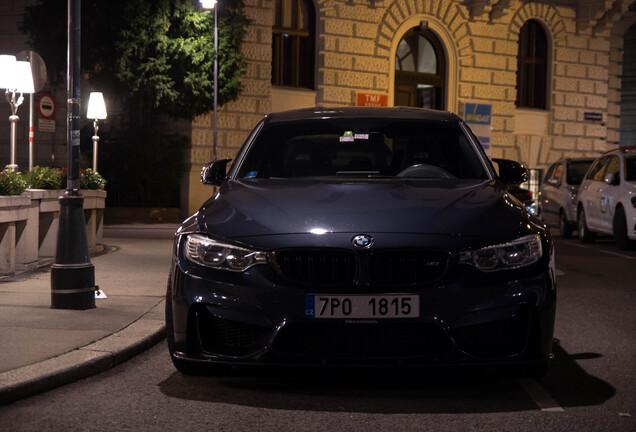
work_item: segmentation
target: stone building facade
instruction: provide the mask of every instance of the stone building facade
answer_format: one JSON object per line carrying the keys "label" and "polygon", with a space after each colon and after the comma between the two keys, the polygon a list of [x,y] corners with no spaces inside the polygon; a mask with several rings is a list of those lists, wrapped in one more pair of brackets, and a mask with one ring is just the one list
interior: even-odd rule
{"label": "stone building facade", "polygon": [[[424,78],[427,84],[417,83],[415,105],[434,99],[436,107],[462,115],[466,103],[490,105],[490,155],[524,161],[530,168],[541,170],[562,156],[594,156],[619,144],[630,144],[636,136],[636,8],[633,0],[245,0],[247,14],[251,21],[242,49],[249,63],[243,79],[244,89],[238,100],[219,108],[217,158],[232,158],[257,122],[267,113],[295,108],[316,106],[335,107],[356,105],[367,100],[390,106],[404,103],[404,84],[410,79]],[[181,214],[192,214],[213,191],[199,182],[201,166],[213,159],[213,116],[210,112],[191,123],[191,144],[186,160],[186,172],[181,182]],[[523,34],[529,22],[545,37],[544,88],[534,93],[546,95],[539,108],[519,102],[518,82]],[[16,53],[27,48],[26,37],[18,32],[18,23],[24,7],[36,0],[11,0],[0,13],[0,48],[2,53]],[[404,73],[403,43],[415,34],[428,38],[437,56],[437,71],[422,61],[423,74]],[[310,45],[303,45],[304,56],[296,61],[297,73],[307,78],[296,83],[280,82],[277,77],[284,76],[289,53],[276,51],[275,46],[285,46],[296,34],[310,34]],[[51,148],[46,155],[59,154],[54,163],[63,162],[65,150],[65,129],[59,126],[55,133],[39,133],[36,126],[36,144]],[[8,154],[9,122],[0,119],[0,154]],[[20,109],[19,140],[27,140],[28,109]],[[55,123],[65,124],[65,107],[59,101]],[[64,88],[46,88],[60,101],[65,100]],[[526,78],[520,89],[534,88],[540,80]],[[8,104],[0,102],[0,114],[8,120]],[[305,24],[301,32],[291,27],[301,21]]]}
{"label": "stone building facade", "polygon": [[[636,21],[636,14],[629,9],[634,0],[566,0],[544,1],[498,0],[308,0],[314,9],[315,76],[313,88],[297,88],[272,84],[273,29],[278,11],[299,0],[246,0],[248,14],[252,21],[242,50],[250,62],[244,80],[245,88],[239,100],[220,108],[218,124],[218,158],[232,158],[254,125],[268,112],[307,106],[356,106],[360,94],[381,98],[391,107],[396,101],[396,51],[406,35],[418,28],[437,41],[440,59],[444,66],[440,108],[460,114],[466,102],[491,105],[491,156],[519,160],[536,169],[543,169],[560,157],[594,156],[620,143],[624,36]],[[547,37],[546,106],[539,109],[519,106],[517,96],[520,32],[529,20],[539,24]],[[188,178],[183,181],[183,208],[192,213],[210,194],[210,189],[199,184],[200,166],[212,159],[212,114],[197,118],[193,123]]]}

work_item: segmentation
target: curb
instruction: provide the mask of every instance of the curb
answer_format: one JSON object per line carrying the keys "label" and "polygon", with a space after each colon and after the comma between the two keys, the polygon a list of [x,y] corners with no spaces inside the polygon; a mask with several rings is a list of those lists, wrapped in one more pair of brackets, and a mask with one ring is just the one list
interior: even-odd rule
{"label": "curb", "polygon": [[165,300],[162,299],[144,315],[120,331],[93,343],[53,358],[27,366],[5,372],[0,374],[0,405],[5,405],[20,399],[35,395],[78,380],[101,373],[114,367],[152,347],[165,338],[165,321],[155,317],[163,315]]}

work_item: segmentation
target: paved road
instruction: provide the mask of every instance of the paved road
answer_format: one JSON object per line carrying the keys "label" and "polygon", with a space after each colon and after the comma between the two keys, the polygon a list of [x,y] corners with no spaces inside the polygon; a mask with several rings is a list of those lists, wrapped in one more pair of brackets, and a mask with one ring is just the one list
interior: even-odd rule
{"label": "paved road", "polygon": [[636,252],[623,253],[605,240],[591,246],[558,239],[557,266],[559,273],[559,293],[556,332],[555,360],[550,374],[540,382],[499,377],[482,377],[451,372],[434,373],[388,370],[238,370],[222,377],[188,377],[177,372],[172,366],[164,343],[108,372],[47,393],[0,408],[0,430],[176,430],[333,430],[356,431],[364,430],[509,431],[636,431],[635,309]]}

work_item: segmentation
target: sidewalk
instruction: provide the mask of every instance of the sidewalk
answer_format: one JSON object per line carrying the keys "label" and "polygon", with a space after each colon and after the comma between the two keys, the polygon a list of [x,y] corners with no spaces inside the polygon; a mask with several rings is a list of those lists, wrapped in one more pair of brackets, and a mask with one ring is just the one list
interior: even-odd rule
{"label": "sidewalk", "polygon": [[95,282],[106,295],[107,299],[96,299],[96,308],[84,311],[51,309],[50,267],[0,279],[0,393],[0,406],[109,369],[154,345],[164,337],[164,322],[165,292],[172,250],[172,240],[177,224],[135,225],[109,225],[104,228],[104,253],[90,258],[95,270]]}

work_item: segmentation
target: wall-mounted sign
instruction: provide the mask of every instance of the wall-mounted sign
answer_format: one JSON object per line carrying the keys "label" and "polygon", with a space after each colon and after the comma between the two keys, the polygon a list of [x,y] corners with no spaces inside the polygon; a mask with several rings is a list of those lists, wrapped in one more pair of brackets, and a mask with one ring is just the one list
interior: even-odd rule
{"label": "wall-mounted sign", "polygon": [[492,112],[492,104],[464,103],[463,108],[463,117],[466,123],[470,128],[479,140],[482,146],[488,155],[490,155],[491,140]]}
{"label": "wall-mounted sign", "polygon": [[45,93],[40,96],[38,103],[39,112],[41,116],[45,119],[52,119],[55,113],[56,106],[54,99],[52,95],[48,93]]}
{"label": "wall-mounted sign", "polygon": [[378,106],[388,106],[388,95],[384,94],[361,93],[357,93],[356,106],[369,107]]}
{"label": "wall-mounted sign", "polygon": [[584,112],[584,121],[602,122],[603,120],[603,113],[597,112]]}

